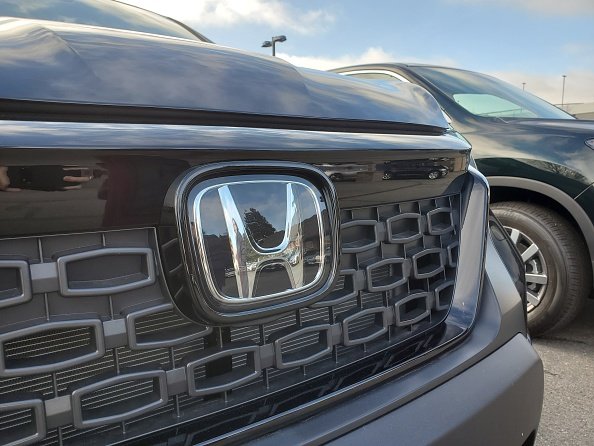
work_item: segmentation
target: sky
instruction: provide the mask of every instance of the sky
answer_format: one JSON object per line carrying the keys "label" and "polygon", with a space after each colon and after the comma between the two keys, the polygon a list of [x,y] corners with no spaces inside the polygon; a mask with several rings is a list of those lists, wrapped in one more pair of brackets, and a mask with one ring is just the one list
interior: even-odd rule
{"label": "sky", "polygon": [[594,0],[325,0],[123,0],[129,3],[169,16],[185,23],[219,44],[258,53],[270,54],[270,48],[261,48],[262,42],[276,35],[287,35],[286,42],[277,44],[277,56],[298,66],[326,69],[359,63],[384,62],[412,62],[444,65],[468,69],[493,75],[525,89],[555,104],[561,103],[563,75],[566,75],[564,103],[594,102]]}

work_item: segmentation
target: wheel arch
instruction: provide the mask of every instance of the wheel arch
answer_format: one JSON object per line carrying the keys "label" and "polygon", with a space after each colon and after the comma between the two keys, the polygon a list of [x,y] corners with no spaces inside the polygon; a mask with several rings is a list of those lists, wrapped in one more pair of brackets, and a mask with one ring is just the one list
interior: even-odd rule
{"label": "wheel arch", "polygon": [[576,202],[573,198],[562,191],[548,184],[531,179],[501,176],[492,176],[488,178],[491,188],[491,203],[502,201],[526,201],[545,206],[556,211],[572,223],[580,232],[582,237],[585,241],[588,249],[593,275],[594,275],[594,225],[584,210]]}

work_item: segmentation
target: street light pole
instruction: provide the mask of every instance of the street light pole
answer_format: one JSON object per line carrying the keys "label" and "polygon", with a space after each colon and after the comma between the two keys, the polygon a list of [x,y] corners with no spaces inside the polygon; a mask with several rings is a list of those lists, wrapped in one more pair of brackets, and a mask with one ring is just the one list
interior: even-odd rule
{"label": "street light pole", "polygon": [[564,105],[564,93],[565,89],[566,75],[562,75],[563,80],[562,89],[561,107],[562,109]]}
{"label": "street light pole", "polygon": [[525,88],[526,82],[522,82],[522,90],[525,91]]}
{"label": "street light pole", "polygon": [[262,45],[263,49],[264,48],[272,47],[272,56],[276,56],[276,52],[275,47],[277,42],[281,43],[287,40],[285,35],[280,35],[278,36],[273,36],[271,40],[269,41],[264,41]]}

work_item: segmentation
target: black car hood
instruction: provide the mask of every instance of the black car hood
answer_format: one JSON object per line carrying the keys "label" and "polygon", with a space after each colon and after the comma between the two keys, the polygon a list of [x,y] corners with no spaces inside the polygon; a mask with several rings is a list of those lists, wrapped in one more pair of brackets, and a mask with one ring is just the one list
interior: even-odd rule
{"label": "black car hood", "polygon": [[409,84],[387,88],[329,73],[297,68],[277,58],[252,54],[211,44],[141,33],[63,23],[4,18],[0,22],[0,99],[67,103],[130,106],[220,111],[249,114],[348,120],[364,120],[414,124],[445,128],[447,124],[435,100],[424,88]]}

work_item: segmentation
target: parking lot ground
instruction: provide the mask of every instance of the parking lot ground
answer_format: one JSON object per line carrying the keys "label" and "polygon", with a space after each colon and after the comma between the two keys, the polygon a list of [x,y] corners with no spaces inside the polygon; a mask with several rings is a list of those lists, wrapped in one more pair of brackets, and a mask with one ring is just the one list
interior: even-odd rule
{"label": "parking lot ground", "polygon": [[536,446],[585,445],[594,445],[594,300],[588,300],[580,316],[568,327],[545,337],[534,340],[534,345],[543,360],[545,373],[544,377],[545,387],[544,405]]}

